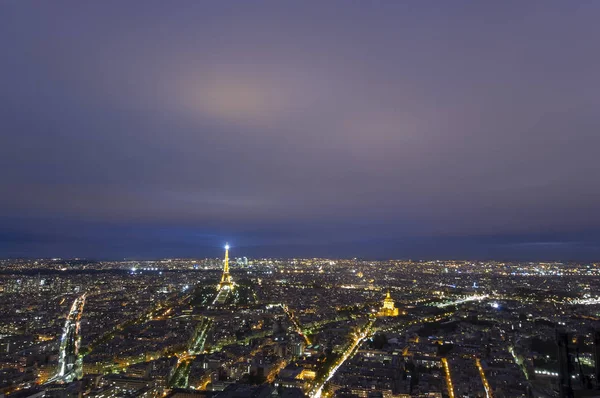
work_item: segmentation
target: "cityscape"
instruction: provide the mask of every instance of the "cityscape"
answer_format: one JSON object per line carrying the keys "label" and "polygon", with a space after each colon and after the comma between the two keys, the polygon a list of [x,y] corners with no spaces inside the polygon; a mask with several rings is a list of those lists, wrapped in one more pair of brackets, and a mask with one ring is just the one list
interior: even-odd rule
{"label": "cityscape", "polygon": [[0,398],[600,398],[600,0],[116,0],[0,0]]}
{"label": "cityscape", "polygon": [[2,366],[0,392],[10,397],[271,397],[488,397],[595,396],[600,386],[600,330],[600,263],[575,264],[518,262],[420,261],[372,261],[360,259],[250,259],[226,245],[222,259],[166,259],[158,261],[89,261],[81,259],[11,260],[2,261],[0,344]]}

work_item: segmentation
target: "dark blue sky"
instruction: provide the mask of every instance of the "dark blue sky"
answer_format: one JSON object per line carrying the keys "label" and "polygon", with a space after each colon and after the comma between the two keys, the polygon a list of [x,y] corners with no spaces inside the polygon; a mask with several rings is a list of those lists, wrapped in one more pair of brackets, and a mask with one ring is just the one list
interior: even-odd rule
{"label": "dark blue sky", "polygon": [[374,1],[231,2],[219,0],[166,2],[78,1],[61,2],[5,1],[0,6],[0,257],[70,256],[103,257],[217,256],[226,240],[236,247],[236,255],[446,258],[563,259],[600,260],[600,100],[599,1],[434,1],[426,2]]}

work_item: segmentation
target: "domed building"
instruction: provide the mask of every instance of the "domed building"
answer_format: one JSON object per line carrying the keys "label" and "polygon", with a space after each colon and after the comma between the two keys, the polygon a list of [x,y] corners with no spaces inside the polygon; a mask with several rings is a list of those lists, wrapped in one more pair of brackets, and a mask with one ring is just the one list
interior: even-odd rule
{"label": "domed building", "polygon": [[395,303],[393,299],[391,297],[389,291],[388,291],[384,300],[382,308],[380,310],[377,315],[381,317],[394,317],[399,315],[399,309],[395,307]]}

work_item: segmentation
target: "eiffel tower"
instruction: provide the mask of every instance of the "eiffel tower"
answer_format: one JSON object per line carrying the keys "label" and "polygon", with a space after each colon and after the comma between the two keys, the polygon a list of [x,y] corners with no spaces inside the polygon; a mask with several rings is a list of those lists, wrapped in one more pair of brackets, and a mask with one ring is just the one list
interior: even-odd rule
{"label": "eiffel tower", "polygon": [[218,290],[223,290],[225,289],[230,290],[233,288],[233,284],[229,271],[229,259],[228,254],[229,246],[227,243],[225,246],[225,254],[224,267],[222,277],[220,282],[218,286]]}

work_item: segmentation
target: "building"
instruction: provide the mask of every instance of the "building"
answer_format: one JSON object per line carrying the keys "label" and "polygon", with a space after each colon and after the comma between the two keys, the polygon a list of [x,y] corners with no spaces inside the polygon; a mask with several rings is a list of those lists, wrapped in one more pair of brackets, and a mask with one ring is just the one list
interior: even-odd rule
{"label": "building", "polygon": [[594,352],[595,372],[595,376],[597,387],[597,389],[600,389],[600,330],[595,330],[594,335]]}
{"label": "building", "polygon": [[571,384],[571,376],[573,372],[573,364],[572,366],[569,350],[569,339],[567,333],[557,330],[556,337],[558,348],[559,376],[559,386],[560,398],[573,398],[573,390]]}
{"label": "building", "polygon": [[399,309],[395,307],[395,303],[391,297],[389,291],[388,291],[384,300],[382,308],[380,310],[377,315],[381,317],[394,317],[399,315]]}

